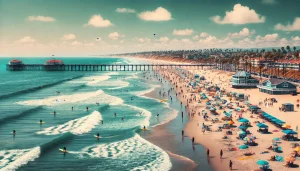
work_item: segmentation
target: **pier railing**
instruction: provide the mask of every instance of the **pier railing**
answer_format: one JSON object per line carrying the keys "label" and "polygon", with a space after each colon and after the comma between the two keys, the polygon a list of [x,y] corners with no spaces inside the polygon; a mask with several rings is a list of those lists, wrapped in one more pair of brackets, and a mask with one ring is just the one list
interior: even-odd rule
{"label": "pier railing", "polygon": [[179,68],[188,69],[202,69],[205,67],[214,68],[216,64],[72,64],[54,65],[34,64],[12,65],[7,64],[6,69],[10,71],[147,71],[156,70],[160,68],[169,69]]}

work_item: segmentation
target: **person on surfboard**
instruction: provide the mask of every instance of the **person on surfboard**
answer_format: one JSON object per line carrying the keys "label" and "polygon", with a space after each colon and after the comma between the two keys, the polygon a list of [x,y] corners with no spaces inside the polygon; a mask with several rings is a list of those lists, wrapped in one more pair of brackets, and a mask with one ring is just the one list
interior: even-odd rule
{"label": "person on surfboard", "polygon": [[63,150],[64,153],[68,152],[67,151],[66,147],[64,147]]}
{"label": "person on surfboard", "polygon": [[100,139],[100,136],[98,132],[97,134],[97,138]]}
{"label": "person on surfboard", "polygon": [[16,133],[16,131],[14,129],[12,133],[14,136]]}
{"label": "person on surfboard", "polygon": [[43,124],[42,120],[40,120],[40,124]]}

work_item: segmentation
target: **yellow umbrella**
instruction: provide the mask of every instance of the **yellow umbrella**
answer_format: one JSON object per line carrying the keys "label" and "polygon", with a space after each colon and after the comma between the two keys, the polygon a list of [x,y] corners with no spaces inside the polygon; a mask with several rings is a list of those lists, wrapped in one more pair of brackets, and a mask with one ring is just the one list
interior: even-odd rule
{"label": "yellow umbrella", "polygon": [[287,129],[291,128],[291,126],[287,124],[285,124],[281,127],[285,128],[289,128]]}
{"label": "yellow umbrella", "polygon": [[300,146],[299,146],[293,149],[295,150],[293,151],[300,152]]}
{"label": "yellow umbrella", "polygon": [[229,122],[227,123],[231,125],[235,123],[231,120],[232,121],[227,121]]}

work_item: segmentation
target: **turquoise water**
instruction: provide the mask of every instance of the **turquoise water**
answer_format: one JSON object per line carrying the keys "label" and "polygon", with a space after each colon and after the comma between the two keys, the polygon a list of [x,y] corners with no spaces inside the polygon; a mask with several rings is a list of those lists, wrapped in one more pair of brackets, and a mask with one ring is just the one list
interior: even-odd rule
{"label": "turquoise water", "polygon": [[[28,71],[10,72],[5,70],[5,64],[11,59],[7,58],[0,58],[0,65],[0,170],[130,170],[169,170],[172,164],[166,152],[144,139],[138,134],[143,126],[149,128],[166,122],[173,118],[176,112],[167,105],[155,99],[142,96],[157,87],[159,83],[154,82],[150,84],[141,78],[142,72],[60,72]],[[137,62],[116,58],[61,58],[66,63],[103,63],[107,64]],[[43,63],[47,58],[22,58],[23,63]],[[67,147],[68,153],[64,154],[57,149]],[[94,137],[98,132],[101,136],[100,140]],[[41,118],[45,123],[41,125],[38,123]],[[13,130],[17,132],[16,136],[11,135]],[[160,115],[158,120],[156,116],[158,112]],[[90,108],[86,112],[86,107]],[[56,110],[56,115],[52,114]]]}

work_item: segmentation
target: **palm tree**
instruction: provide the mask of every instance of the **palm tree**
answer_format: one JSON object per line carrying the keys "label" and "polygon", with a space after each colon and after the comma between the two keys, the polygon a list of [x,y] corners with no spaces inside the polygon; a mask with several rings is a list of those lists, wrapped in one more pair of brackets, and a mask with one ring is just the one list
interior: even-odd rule
{"label": "palm tree", "polygon": [[296,50],[296,47],[294,45],[293,49],[295,53]]}
{"label": "palm tree", "polygon": [[290,46],[288,46],[285,48],[289,51],[288,52],[292,51],[290,49]]}
{"label": "palm tree", "polygon": [[284,47],[281,47],[282,52],[284,53],[285,49]]}

